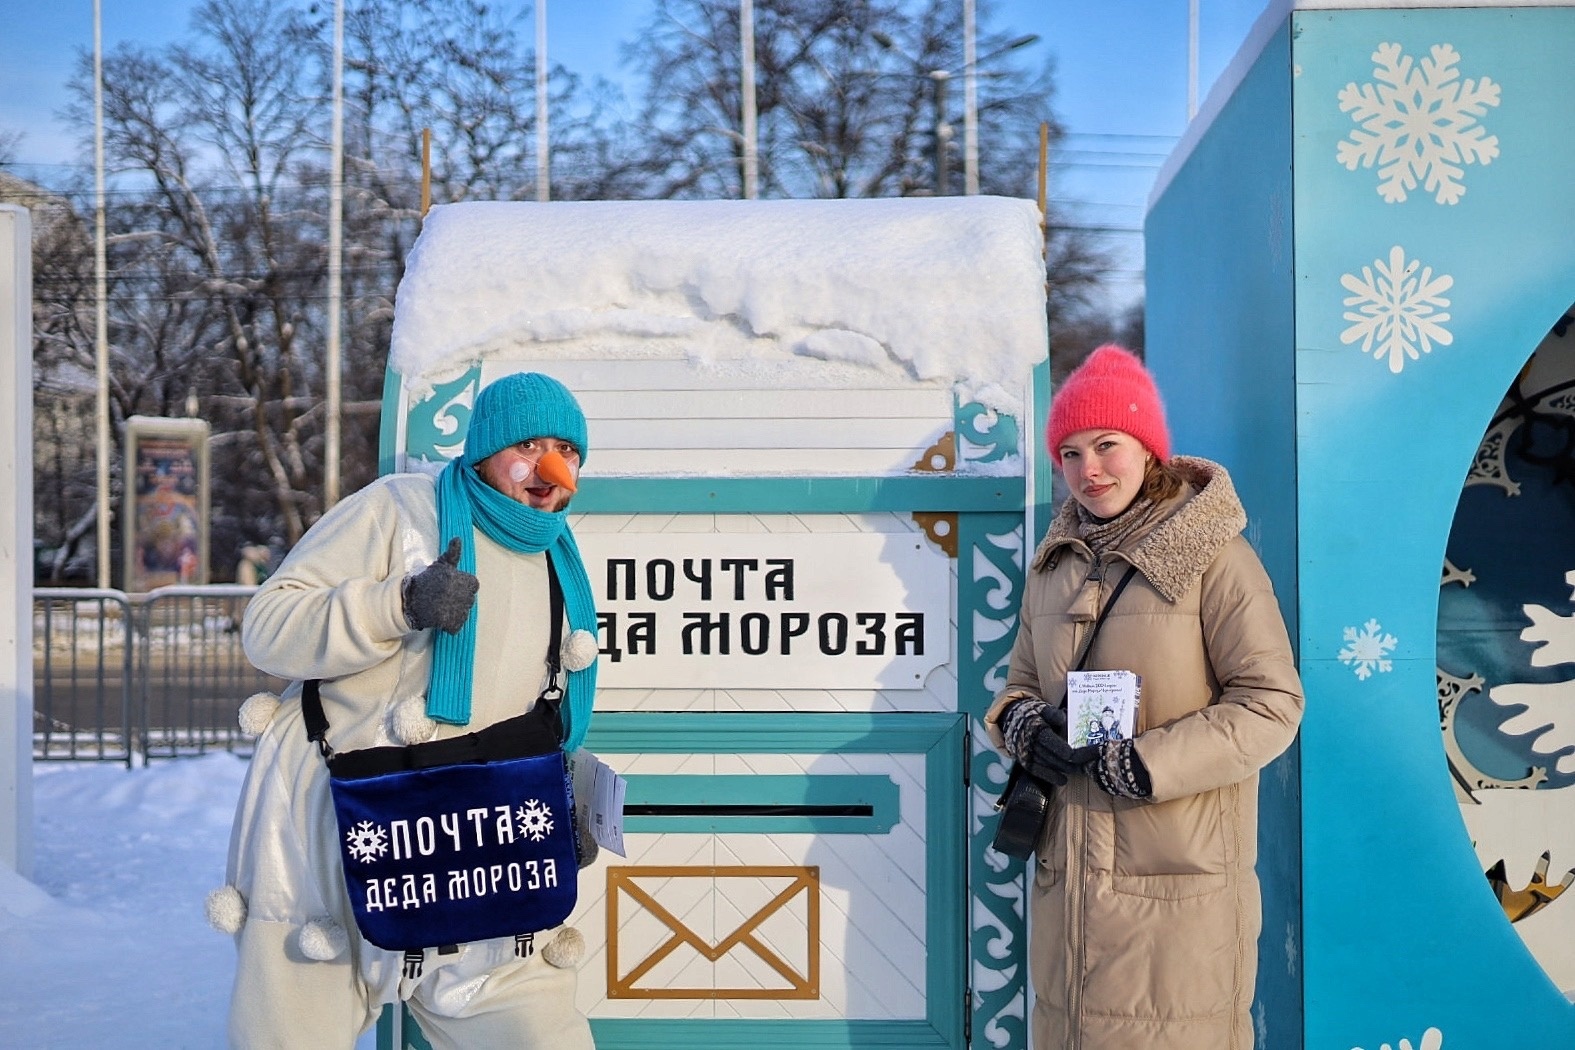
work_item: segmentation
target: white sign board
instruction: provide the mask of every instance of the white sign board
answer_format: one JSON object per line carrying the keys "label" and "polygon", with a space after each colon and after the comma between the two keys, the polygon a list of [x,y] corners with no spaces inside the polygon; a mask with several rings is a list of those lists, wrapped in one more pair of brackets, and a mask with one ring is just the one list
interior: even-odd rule
{"label": "white sign board", "polygon": [[602,650],[598,674],[599,689],[921,689],[930,671],[950,662],[950,560],[917,534],[696,534],[586,533],[576,535],[596,597]]}

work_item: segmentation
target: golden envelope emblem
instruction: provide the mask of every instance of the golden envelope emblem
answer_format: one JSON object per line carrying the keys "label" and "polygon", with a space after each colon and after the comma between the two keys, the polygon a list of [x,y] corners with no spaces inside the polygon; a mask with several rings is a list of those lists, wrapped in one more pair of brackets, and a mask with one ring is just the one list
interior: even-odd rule
{"label": "golden envelope emblem", "polygon": [[820,873],[815,866],[626,866],[607,869],[607,997],[614,999],[819,999]]}

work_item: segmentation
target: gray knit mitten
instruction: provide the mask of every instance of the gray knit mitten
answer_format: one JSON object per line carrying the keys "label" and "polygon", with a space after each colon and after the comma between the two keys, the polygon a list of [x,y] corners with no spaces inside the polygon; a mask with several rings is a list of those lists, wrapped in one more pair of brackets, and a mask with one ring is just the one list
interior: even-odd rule
{"label": "gray knit mitten", "polygon": [[436,627],[450,634],[457,633],[463,626],[479,590],[478,578],[457,568],[462,548],[460,538],[454,537],[441,557],[421,571],[406,577],[402,588],[403,610],[412,631],[418,631]]}

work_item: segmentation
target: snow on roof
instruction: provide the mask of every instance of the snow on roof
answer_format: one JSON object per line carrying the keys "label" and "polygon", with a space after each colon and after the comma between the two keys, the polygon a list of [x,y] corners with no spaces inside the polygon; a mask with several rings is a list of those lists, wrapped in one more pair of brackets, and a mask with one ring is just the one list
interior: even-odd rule
{"label": "snow on roof", "polygon": [[477,202],[433,207],[410,254],[397,296],[390,362],[415,398],[482,358],[682,358],[709,370],[746,369],[768,377],[771,360],[819,360],[835,375],[854,367],[918,381],[951,383],[961,399],[1016,414],[1030,369],[1048,355],[1039,211],[1031,201],[992,197],[922,199],[513,203]]}

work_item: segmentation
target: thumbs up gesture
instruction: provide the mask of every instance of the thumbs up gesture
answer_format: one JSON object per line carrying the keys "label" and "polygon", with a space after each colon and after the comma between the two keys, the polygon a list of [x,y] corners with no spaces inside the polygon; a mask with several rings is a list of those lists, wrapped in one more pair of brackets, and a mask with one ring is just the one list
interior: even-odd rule
{"label": "thumbs up gesture", "polygon": [[423,630],[435,627],[451,634],[457,633],[463,626],[477,595],[479,584],[477,577],[457,569],[462,549],[461,538],[454,537],[441,557],[421,571],[406,577],[402,589],[403,611],[412,630]]}

